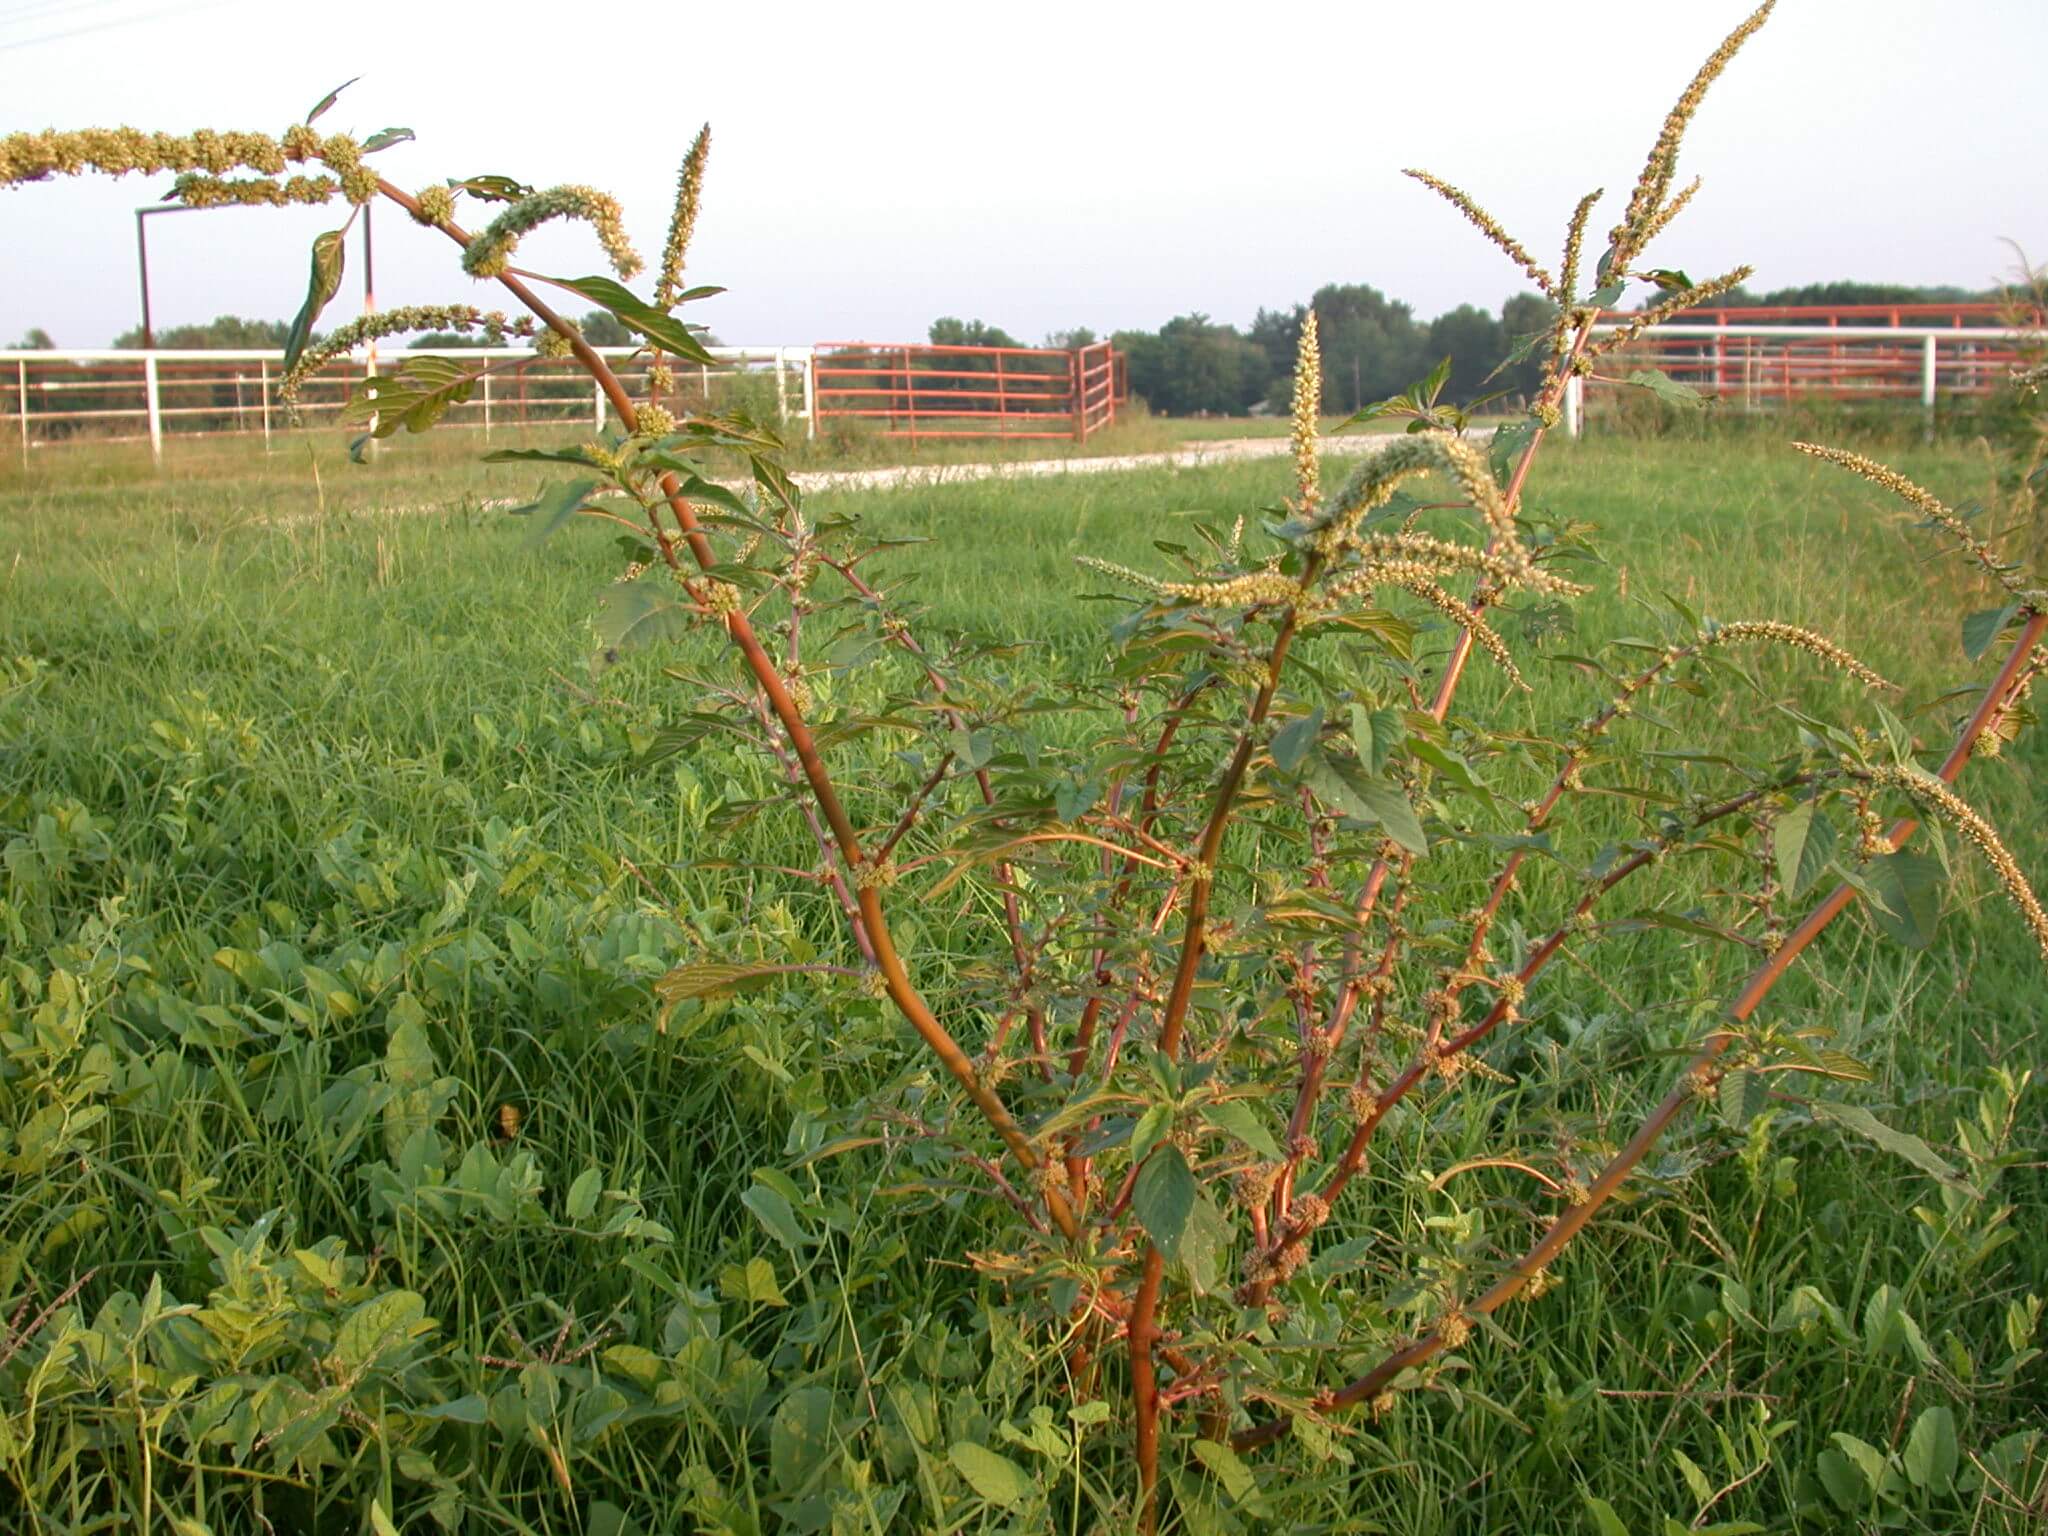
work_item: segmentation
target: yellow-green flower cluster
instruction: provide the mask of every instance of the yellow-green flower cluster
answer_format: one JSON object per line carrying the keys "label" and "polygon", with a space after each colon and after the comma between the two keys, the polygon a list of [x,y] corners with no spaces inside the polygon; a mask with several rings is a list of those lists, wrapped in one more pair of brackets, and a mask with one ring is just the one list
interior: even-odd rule
{"label": "yellow-green flower cluster", "polygon": [[1848,673],[1870,687],[1893,690],[1897,687],[1844,649],[1811,630],[1778,621],[1756,620],[1720,624],[1700,642],[1703,648],[1737,642],[1756,640],[1779,644],[1811,654]]}
{"label": "yellow-green flower cluster", "polygon": [[331,200],[339,189],[339,184],[330,177],[293,176],[281,181],[262,177],[228,179],[197,173],[179,175],[173,185],[172,197],[190,207],[199,208],[235,205],[248,206],[281,206],[289,204],[323,204]]}
{"label": "yellow-green flower cluster", "polygon": [[1298,348],[1291,404],[1291,434],[1297,489],[1294,511],[1301,516],[1312,516],[1321,503],[1318,433],[1322,380],[1317,317],[1312,307],[1304,317]]}
{"label": "yellow-green flower cluster", "polygon": [[[1603,189],[1597,189],[1582,198],[1576,206],[1568,227],[1557,294],[1558,303],[1568,308],[1575,298],[1585,232],[1590,214],[1597,201],[1604,195]],[[1560,315],[1559,336],[1563,335],[1566,328],[1566,317]]]}
{"label": "yellow-green flower cluster", "polygon": [[1998,878],[2033,935],[2044,956],[2048,958],[2048,918],[2015,859],[2003,843],[1996,830],[1943,780],[1916,767],[1901,766],[1877,768],[1873,773],[1874,781],[1902,791],[1923,806],[1932,810],[1976,847]]}
{"label": "yellow-green flower cluster", "polygon": [[1793,442],[1793,449],[1846,469],[1907,502],[1956,539],[1967,555],[2014,596],[2023,596],[2023,585],[2015,571],[1996,559],[1988,543],[1977,536],[1961,516],[1929,492],[1887,466],[1850,451],[1807,442]]}
{"label": "yellow-green flower cluster", "polygon": [[[537,355],[543,358],[558,360],[570,358],[575,354],[572,339],[550,327],[538,330],[534,339],[534,349]],[[564,323],[574,329],[574,322],[565,321]]]}
{"label": "yellow-green flower cluster", "polygon": [[480,331],[479,343],[493,346],[502,341],[509,322],[503,312],[485,311],[469,305],[421,305],[403,306],[362,316],[341,326],[304,350],[279,384],[279,401],[293,411],[305,380],[333,359],[365,343],[402,333],[432,330]]}
{"label": "yellow-green flower cluster", "polygon": [[671,307],[682,290],[682,280],[687,252],[699,213],[704,172],[710,144],[710,126],[705,124],[686,154],[679,173],[676,198],[669,230],[663,253],[656,299],[657,306],[665,310]]}
{"label": "yellow-green flower cluster", "polygon": [[[1458,599],[1426,576],[1388,575],[1389,582],[1426,601],[1448,620],[1471,635],[1473,639],[1503,670],[1515,686],[1525,690],[1529,688],[1504,641],[1470,605]],[[1390,566],[1380,568],[1391,572]]]}
{"label": "yellow-green flower cluster", "polygon": [[1671,109],[1649,153],[1622,220],[1610,234],[1618,268],[1625,266],[1643,249],[1651,232],[1669,220],[1657,221],[1675,173],[1683,136],[1707,91],[1750,36],[1762,26],[1772,10],[1776,0],[1767,0],[1733,31],[1709,57]]}
{"label": "yellow-green flower cluster", "polygon": [[1643,333],[1682,311],[1704,303],[1741,285],[1754,272],[1750,266],[1741,266],[1701,284],[1674,292],[1642,312],[1628,324],[1601,336],[1577,361],[1581,372],[1590,371],[1592,360],[1627,345]]}
{"label": "yellow-green flower cluster", "polygon": [[539,225],[557,218],[578,218],[590,224],[621,280],[630,280],[644,265],[625,234],[620,206],[610,195],[584,185],[565,185],[551,188],[511,204],[464,249],[463,267],[472,277],[489,278],[505,273],[521,238]]}
{"label": "yellow-green flower cluster", "polygon": [[417,209],[412,215],[416,222],[429,227],[437,227],[452,221],[455,208],[455,191],[447,185],[433,185],[421,189],[415,196]]}
{"label": "yellow-green flower cluster", "polygon": [[1127,567],[1094,557],[1082,556],[1077,562],[1112,579],[1157,595],[1204,607],[1233,607],[1291,605],[1303,594],[1299,582],[1277,571],[1263,570],[1202,582],[1169,582],[1148,576]]}
{"label": "yellow-green flower cluster", "polygon": [[647,438],[660,438],[676,430],[676,419],[672,413],[658,403],[646,402],[635,406],[636,434]]}
{"label": "yellow-green flower cluster", "polygon": [[1540,266],[1523,246],[1505,231],[1496,218],[1479,205],[1465,192],[1428,172],[1409,168],[1402,173],[1429,187],[1452,204],[1494,244],[1515,261],[1545,295],[1556,297],[1557,288],[1547,271]]}
{"label": "yellow-green flower cluster", "polygon": [[77,175],[90,171],[116,176],[136,173],[201,172],[217,176],[242,168],[273,176],[284,172],[289,157],[286,147],[267,135],[205,130],[181,136],[124,128],[18,133],[0,136],[0,186],[41,179],[54,175]]}

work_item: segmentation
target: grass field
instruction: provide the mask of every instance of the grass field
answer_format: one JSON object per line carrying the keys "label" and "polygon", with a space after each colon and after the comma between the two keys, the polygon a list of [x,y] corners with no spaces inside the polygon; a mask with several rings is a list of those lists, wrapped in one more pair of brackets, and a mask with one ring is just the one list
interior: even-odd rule
{"label": "grass field", "polygon": [[[1117,1531],[1127,1527],[1128,1437],[1072,1408],[1057,1350],[989,1322],[989,1286],[962,1258],[1000,1238],[986,1203],[901,1194],[914,1173],[878,1149],[807,1161],[845,1106],[915,1065],[907,1033],[853,989],[722,1008],[656,1031],[650,980],[709,938],[747,926],[791,952],[848,958],[826,899],[761,867],[808,863],[800,821],[776,805],[733,829],[714,808],[780,795],[774,772],[722,745],[636,772],[651,733],[694,701],[663,665],[718,666],[702,644],[593,672],[587,616],[617,570],[604,529],[580,527],[536,551],[519,521],[477,509],[534,481],[427,443],[351,469],[333,445],[193,450],[163,479],[128,454],[0,470],[0,1304],[23,1331],[0,1345],[0,1524],[10,1530],[365,1531],[372,1500],[404,1531]],[[1189,1530],[1662,1533],[1672,1529],[2040,1532],[2048,1472],[2039,1301],[2048,1291],[2045,1094],[2040,961],[1989,876],[1961,855],[1932,947],[1901,950],[1852,913],[1772,1007],[1826,1018],[1876,1075],[1845,1096],[1925,1139],[1984,1193],[1967,1199],[1904,1161],[1792,1114],[1747,1141],[1707,1114],[1680,1126],[1640,1193],[1571,1249],[1555,1291],[1464,1351],[1471,1367],[1340,1434],[1327,1456],[1297,1439],[1261,1456],[1251,1492],[1193,1481],[1177,1516]],[[1906,685],[1909,719],[1938,734],[1937,692],[1967,676],[1957,619],[1988,600],[1861,483],[1761,445],[1586,443],[1546,452],[1533,503],[1596,523],[1608,566],[1577,614],[1576,652],[1640,627],[1642,600],[1668,590],[1719,618],[1773,617],[1819,628]],[[1281,463],[816,498],[880,534],[934,541],[886,556],[934,620],[1026,646],[1017,665],[1071,678],[1101,671],[1112,610],[1080,601],[1079,552],[1150,568],[1190,514],[1271,507],[1286,489]],[[1695,939],[1660,931],[1603,948],[1601,969],[1556,968],[1531,1002],[1550,1037],[1593,1055],[1616,1124],[1658,1096],[1735,973]],[[1499,1144],[1517,1088],[1409,1121],[1335,1237],[1449,1214],[1430,1173]],[[1971,770],[1964,787],[2038,877],[2048,870],[2039,734]],[[1988,455],[1947,446],[1893,457],[1955,503],[1996,494]],[[992,937],[951,899],[907,917],[952,953]],[[963,1441],[993,1448],[1029,1474],[1007,1497],[948,1454]],[[1524,647],[1538,688],[1594,704],[1593,688]],[[777,1222],[746,1196],[787,1176],[796,1192]],[[1754,729],[1754,711],[1695,720],[1694,729]],[[1785,689],[1796,669],[1767,657],[1758,675]]]}

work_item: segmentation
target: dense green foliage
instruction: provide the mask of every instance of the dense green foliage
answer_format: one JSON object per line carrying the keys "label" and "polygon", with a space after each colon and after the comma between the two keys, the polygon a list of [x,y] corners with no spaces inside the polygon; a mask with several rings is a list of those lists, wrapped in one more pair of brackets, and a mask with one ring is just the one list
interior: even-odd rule
{"label": "dense green foliage", "polygon": [[[917,1073],[913,1041],[855,987],[773,986],[657,1024],[651,982],[681,954],[746,927],[781,958],[853,961],[828,897],[771,871],[810,859],[772,768],[714,737],[650,770],[634,764],[686,705],[663,666],[714,667],[708,636],[595,670],[577,624],[616,569],[600,526],[534,555],[523,523],[476,508],[531,481],[409,448],[366,470],[193,446],[163,482],[74,455],[0,477],[0,658],[0,921],[6,929],[0,1300],[19,1331],[0,1347],[0,1510],[32,1488],[44,1531],[138,1511],[217,1532],[364,1529],[373,1500],[404,1531],[1097,1530],[1128,1489],[1127,1439],[1075,1399],[1059,1358],[1008,1322],[998,1279],[930,1258],[999,1244],[1003,1219],[915,1140],[884,1139],[814,1159],[861,1097]],[[1679,1128],[1625,1213],[1575,1246],[1550,1297],[1512,1312],[1429,1392],[1189,1482],[1178,1514],[1189,1530],[1656,1531],[1667,1517],[1829,1533],[1856,1521],[1918,1531],[2033,1532],[2043,1491],[2038,1310],[2048,1250],[2036,960],[1983,872],[1961,858],[1936,947],[1902,950],[1857,920],[1831,933],[1782,1010],[1823,1008],[1876,1078],[1845,1098],[1928,1140],[1984,1197],[1979,1200],[1784,1106],[1739,1132],[1709,1113]],[[1530,717],[1605,697],[1566,657],[1640,630],[1661,590],[1725,616],[1777,613],[1834,633],[1927,700],[1962,664],[1952,612],[1976,599],[1857,483],[1769,449],[1589,444],[1551,461],[1545,495],[1604,528],[1610,575],[1532,666]],[[816,514],[861,513],[876,534],[937,540],[886,558],[941,625],[1021,644],[1019,675],[1053,683],[1101,676],[1103,614],[1075,604],[1077,552],[1140,564],[1187,510],[1277,500],[1279,465],[813,499]],[[1400,1240],[1514,1220],[1528,1192],[1512,1169],[1448,1173],[1543,1096],[1545,1053],[1567,1042],[1601,1078],[1599,1113],[1625,1131],[1712,997],[1619,1006],[1695,969],[1711,939],[1648,925],[1603,945],[1599,970],[1558,970],[1527,1032],[1487,1055],[1517,1080],[1442,1101],[1386,1142],[1356,1228]],[[1968,784],[2031,868],[2048,858],[2034,734]],[[924,947],[971,967],[992,941],[982,906],[937,900],[916,917]],[[1960,497],[1994,490],[1983,459],[1946,449],[1902,464]],[[1692,728],[1743,730],[1746,705],[1704,702]],[[901,773],[880,748],[849,747],[852,775]],[[817,685],[854,707],[868,685],[853,671]],[[1796,671],[1777,661],[1757,681],[1774,698]],[[1343,1295],[1342,1245],[1319,1285]]]}

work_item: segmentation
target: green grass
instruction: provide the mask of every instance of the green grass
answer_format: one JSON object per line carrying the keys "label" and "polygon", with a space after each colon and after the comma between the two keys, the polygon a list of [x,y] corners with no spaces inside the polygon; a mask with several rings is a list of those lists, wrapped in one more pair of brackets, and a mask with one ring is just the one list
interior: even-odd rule
{"label": "green grass", "polygon": [[[806,1161],[853,1103],[918,1067],[904,1031],[854,989],[773,993],[657,1031],[648,983],[679,957],[749,929],[783,953],[849,958],[826,899],[754,866],[807,864],[801,823],[775,803],[736,826],[716,807],[779,797],[775,773],[723,744],[635,772],[650,734],[697,700],[663,665],[713,674],[724,662],[703,644],[592,673],[586,619],[616,569],[605,531],[583,527],[540,549],[481,500],[533,489],[530,472],[481,467],[429,439],[355,470],[332,447],[184,447],[170,477],[131,454],[50,457],[0,473],[0,1096],[0,1307],[37,1309],[90,1268],[76,1308],[0,1354],[0,1512],[8,1529],[130,1528],[148,1488],[154,1529],[362,1531],[374,1498],[410,1532],[459,1504],[472,1531],[612,1532],[610,1504],[644,1530],[1118,1530],[1130,1463],[1120,1425],[1096,1426],[1067,1463],[1004,1436],[1071,1407],[1056,1350],[1008,1330],[964,1254],[1001,1243],[1000,1219],[977,1197],[913,1199],[895,1186],[941,1175],[911,1149]],[[1295,1443],[1261,1458],[1255,1507],[1197,1489],[1188,1529],[1599,1532],[1584,1495],[1605,1499],[1631,1533],[1704,1517],[1781,1531],[1850,1529],[1820,1485],[1843,1436],[1902,1455],[1925,1409],[1952,1409],[1962,1450],[2010,1478],[2014,1442],[2048,1407],[2039,1363],[2004,1377],[2011,1305],[2048,1292],[2048,1196],[2039,1083],[2015,1104],[2000,1167],[1971,1159],[1954,1125],[2000,1105],[1994,1074],[2042,1067],[2040,961],[1987,875],[1962,857],[1935,945],[1908,953],[1848,917],[1772,1005],[1784,1018],[1825,1017],[1876,1075],[1850,1097],[1924,1137],[1993,1195],[1955,1202],[1909,1164],[1791,1118],[1751,1147],[1708,1116],[1683,1128],[1640,1197],[1595,1225],[1559,1268],[1560,1287],[1463,1351],[1471,1367],[1344,1431],[1328,1461]],[[1934,734],[1933,695],[1965,674],[1956,620],[1987,601],[1860,483],[1760,446],[1590,443],[1547,453],[1532,505],[1596,523],[1608,566],[1578,610],[1574,652],[1645,626],[1642,601],[1666,590],[1722,619],[1772,616],[1820,629],[1906,685],[1909,720]],[[816,498],[886,536],[931,539],[883,558],[934,622],[1026,646],[1016,665],[1071,679],[1100,673],[1113,609],[1081,601],[1080,552],[1150,567],[1193,517],[1274,505],[1285,469],[1275,463]],[[1534,1000],[1591,1063],[1616,1126],[1657,1095],[1732,972],[1690,940],[1662,933],[1600,950],[1600,970],[1556,968]],[[1503,1086],[1410,1118],[1390,1142],[1352,1231],[1452,1214],[1425,1176],[1502,1144],[1518,1091]],[[1903,1490],[1866,1512],[1910,1531],[2040,1530],[2040,1449],[2015,1489]],[[2035,872],[2048,868],[2038,736],[1973,769],[1964,786]],[[947,1452],[971,1440],[1027,1466],[1037,1486],[1012,1516],[975,1495]],[[1950,447],[1896,458],[1955,502],[1993,494],[1987,458]],[[973,951],[987,928],[951,901],[905,912],[935,954]],[[436,1330],[407,1345],[407,1315],[359,1312],[396,1287],[415,1294]],[[1570,667],[1534,663],[1545,706],[1596,699]],[[1454,1208],[1522,1231],[1501,1182]],[[1688,722],[1708,734],[1768,719],[1741,701]],[[793,1245],[775,1238],[775,1170],[794,1180]],[[195,1318],[139,1315],[153,1279]],[[850,1494],[837,1525],[815,1500],[821,1477]],[[1977,1255],[2005,1205],[2016,1240]],[[1758,674],[1776,690],[1802,674],[1772,657]],[[373,1321],[378,1363],[352,1370]],[[27,1479],[37,1513],[7,1509]]]}

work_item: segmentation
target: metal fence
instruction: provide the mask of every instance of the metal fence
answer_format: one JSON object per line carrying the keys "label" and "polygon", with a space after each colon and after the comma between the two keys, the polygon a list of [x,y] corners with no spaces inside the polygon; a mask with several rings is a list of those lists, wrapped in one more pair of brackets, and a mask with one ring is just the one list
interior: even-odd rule
{"label": "metal fence", "polygon": [[[286,427],[287,416],[275,397],[283,366],[281,350],[104,350],[0,352],[0,423],[11,430],[24,456],[40,446],[69,442],[149,441],[160,457],[165,439],[239,433],[269,435]],[[604,423],[605,402],[595,383],[572,359],[546,359],[527,349],[435,349],[431,355],[476,363],[481,372],[467,400],[449,407],[444,422],[486,432],[557,422]],[[687,409],[744,407],[759,420],[810,422],[814,404],[808,347],[712,347],[718,367],[696,367],[669,360],[676,381],[670,400]],[[390,372],[416,353],[385,351],[381,358],[341,357],[306,381],[298,405],[306,422],[331,425],[371,372]],[[648,354],[628,348],[599,348],[630,388],[644,395]]]}
{"label": "metal fence", "polygon": [[1124,357],[1105,342],[1074,349],[838,342],[812,348],[817,419],[864,422],[888,435],[909,439],[1060,439],[1081,442],[1114,422],[1116,410],[1129,396]]}
{"label": "metal fence", "polygon": [[[1653,370],[1733,409],[1768,410],[1795,400],[1820,399],[1848,403],[1891,402],[1916,406],[1931,420],[1945,401],[1991,396],[2009,381],[2024,339],[2039,332],[1974,318],[1966,324],[1951,317],[1974,306],[1939,306],[1946,325],[1871,323],[1850,319],[1787,321],[1783,309],[1774,321],[1723,320],[1664,324],[1604,357],[1593,379],[1574,379],[1566,400],[1566,424],[1575,434],[1585,413],[1619,408],[1632,374]],[[1896,306],[1883,311],[1907,319],[1920,318],[1909,311],[1934,306]],[[1612,333],[1619,325],[1604,322],[1595,333]]]}

